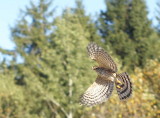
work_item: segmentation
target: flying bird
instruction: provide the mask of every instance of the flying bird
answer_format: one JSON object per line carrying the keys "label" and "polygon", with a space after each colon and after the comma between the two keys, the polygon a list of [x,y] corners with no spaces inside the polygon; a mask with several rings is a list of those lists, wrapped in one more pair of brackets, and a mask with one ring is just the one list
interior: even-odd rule
{"label": "flying bird", "polygon": [[95,81],[80,97],[80,103],[83,105],[89,106],[93,106],[101,103],[106,101],[111,95],[113,91],[114,85],[115,84],[117,92],[118,95],[120,100],[124,100],[130,97],[132,93],[132,83],[131,83],[129,75],[125,72],[123,73],[117,74],[117,67],[115,63],[109,54],[102,48],[95,43],[90,43],[87,47],[88,54],[90,58],[98,63],[98,66],[93,66],[92,69],[97,72],[98,75]]}

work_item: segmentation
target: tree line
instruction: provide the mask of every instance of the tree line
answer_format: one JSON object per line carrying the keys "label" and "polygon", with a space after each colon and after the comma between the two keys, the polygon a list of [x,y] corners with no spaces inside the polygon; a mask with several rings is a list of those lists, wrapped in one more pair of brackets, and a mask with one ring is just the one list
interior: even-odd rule
{"label": "tree line", "polygon": [[[85,8],[81,0],[75,0],[75,7],[64,9],[61,15],[55,17],[54,1],[52,4],[52,0],[40,0],[36,3],[32,2],[24,9],[20,11],[21,16],[10,29],[11,35],[11,39],[15,44],[16,46],[14,50],[7,50],[0,48],[0,52],[5,55],[9,55],[12,59],[8,64],[5,58],[0,64],[0,118],[7,118],[74,118],[104,118],[108,117],[113,118],[126,118],[131,117],[135,118],[139,117],[144,118],[157,118],[160,114],[160,86],[158,86],[160,73],[158,70],[160,69],[160,24],[160,6],[158,3],[157,17],[158,25],[153,27],[151,20],[147,17],[148,13],[145,1],[143,0],[105,0],[106,10],[102,10],[94,21],[92,16],[86,14]],[[91,108],[79,105],[79,96],[87,89],[90,84],[94,82],[96,75],[91,69],[95,62],[91,61],[86,53],[86,47],[89,42],[95,42],[107,50],[112,56],[118,65],[119,72],[128,71],[131,75],[133,86],[133,94],[131,99],[123,102],[119,101],[116,91],[113,92],[113,96],[105,103]],[[20,56],[21,63],[18,61]]]}

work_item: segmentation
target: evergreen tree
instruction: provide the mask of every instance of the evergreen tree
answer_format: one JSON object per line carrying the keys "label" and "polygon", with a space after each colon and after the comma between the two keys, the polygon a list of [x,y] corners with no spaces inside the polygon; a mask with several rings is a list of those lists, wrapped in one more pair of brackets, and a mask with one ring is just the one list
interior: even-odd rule
{"label": "evergreen tree", "polygon": [[[88,85],[94,81],[95,74],[90,74],[92,73],[90,69],[92,65],[91,64],[86,53],[86,47],[90,41],[92,41],[100,37],[96,34],[96,30],[94,24],[91,22],[90,17],[85,15],[85,12],[81,2],[79,1],[76,8],[69,9],[65,9],[63,13],[62,17],[56,18],[55,23],[57,27],[55,31],[54,37],[56,54],[57,54],[57,58],[56,63],[59,66],[55,66],[56,73],[57,77],[58,84],[57,88],[59,88],[60,94],[58,98],[57,96],[57,101],[61,102],[62,107],[66,110],[67,116],[67,117],[71,118],[72,117],[79,117],[86,113],[85,109],[79,105],[79,97],[84,91],[88,86]],[[92,34],[94,30],[95,34],[93,36]],[[76,12],[78,11],[84,11],[82,12]]]}
{"label": "evergreen tree", "polygon": [[[15,26],[11,28],[12,36],[14,43],[15,41],[16,47],[16,51],[21,57],[24,61],[22,64],[17,64],[15,68],[16,70],[16,76],[15,78],[16,84],[21,85],[22,89],[24,92],[25,100],[23,101],[28,101],[28,104],[26,104],[26,109],[24,114],[29,114],[33,117],[54,117],[56,113],[56,109],[60,109],[60,112],[64,112],[58,107],[58,103],[53,99],[55,98],[51,97],[53,93],[49,94],[51,90],[50,86],[48,84],[54,79],[52,74],[51,74],[53,70],[50,70],[54,68],[50,68],[54,63],[48,67],[49,64],[42,57],[43,53],[45,53],[49,54],[49,52],[53,52],[54,53],[52,46],[54,46],[54,43],[52,39],[52,34],[50,33],[54,32],[53,17],[54,10],[50,10],[51,2],[51,0],[39,0],[39,2],[37,5],[32,2],[30,3],[30,7],[26,7],[26,10],[24,10],[22,16]],[[50,102],[54,100],[54,104]],[[53,88],[55,87],[54,85]]]}
{"label": "evergreen tree", "polygon": [[[153,40],[157,42],[157,40],[152,39],[154,34],[154,30],[151,27],[151,21],[148,20],[147,15],[148,14],[146,6],[144,1],[142,0],[135,0],[130,3],[131,10],[129,10],[129,16],[128,23],[129,25],[128,30],[129,28],[128,34],[131,39],[135,45],[135,50],[138,62],[137,61],[137,66],[144,67],[145,64],[147,59],[154,59],[152,58],[157,56],[152,53],[153,43],[152,44],[150,40]],[[140,11],[142,12],[139,12]],[[155,49],[154,50],[155,52]]]}
{"label": "evergreen tree", "polygon": [[147,59],[151,59],[157,56],[153,53],[153,44],[151,40],[153,40],[157,42],[157,38],[156,40],[153,39],[154,31],[151,27],[151,23],[148,19],[147,16],[147,12],[145,2],[142,0],[132,0],[134,1],[126,0],[116,0],[110,1],[112,0],[107,0],[106,3],[107,9],[106,11],[102,11],[99,20],[100,24],[99,25],[99,30],[106,44],[110,46],[114,53],[118,55],[122,61],[122,64],[129,68],[131,71],[135,66],[144,67],[145,64]]}
{"label": "evergreen tree", "polygon": [[99,35],[97,35],[97,28],[95,27],[95,23],[94,25],[92,18],[91,20],[91,16],[87,15],[86,15],[84,7],[81,0],[76,0],[75,4],[76,2],[76,7],[74,8],[72,8],[72,12],[77,15],[77,19],[78,18],[80,23],[84,29],[85,31],[90,33],[90,35],[88,35],[88,39],[92,42],[95,42],[100,43],[99,39],[100,39]]}
{"label": "evergreen tree", "polygon": [[[88,65],[89,62],[87,58],[86,51],[86,46],[89,42],[86,37],[88,36],[88,32],[84,32],[84,30],[80,23],[78,18],[76,14],[72,14],[69,10],[65,10],[65,11],[62,18],[57,18],[56,20],[56,24],[58,28],[55,33],[56,37],[55,35],[54,41],[55,39],[57,57],[59,58],[59,62],[58,60],[56,61],[57,65],[58,66],[54,68],[57,72],[58,76],[57,77],[59,91],[59,95],[60,94],[57,100],[61,101],[61,105],[65,108],[67,113],[70,118],[74,116],[75,118],[75,114],[77,111],[79,107],[80,109],[78,102],[80,94],[84,91],[83,86],[87,85],[91,80],[86,78],[90,78],[92,77],[89,72],[87,75],[86,72],[91,65]],[[84,78],[83,74],[84,75],[86,76]]]}
{"label": "evergreen tree", "polygon": [[[89,42],[95,40],[97,36],[95,27],[91,21],[89,16],[85,15],[85,12],[80,2],[77,3],[77,7],[69,10],[69,9],[64,10],[62,17],[59,17],[54,20],[52,15],[53,11],[49,11],[51,3],[51,1],[44,0],[40,0],[38,6],[31,2],[31,6],[24,11],[24,15],[11,30],[12,30],[12,34],[13,40],[16,44],[16,50],[21,56],[25,61],[21,64],[16,65],[16,75],[15,79],[17,84],[21,86],[24,91],[25,100],[30,102],[26,106],[26,114],[29,113],[36,117],[64,117],[71,118],[77,114],[79,115],[83,112],[85,113],[84,109],[80,109],[79,100],[80,95],[92,81],[93,82],[95,78],[90,69],[91,65],[86,53],[86,47]],[[82,10],[82,13],[76,12]],[[94,35],[92,34],[94,31]]]}

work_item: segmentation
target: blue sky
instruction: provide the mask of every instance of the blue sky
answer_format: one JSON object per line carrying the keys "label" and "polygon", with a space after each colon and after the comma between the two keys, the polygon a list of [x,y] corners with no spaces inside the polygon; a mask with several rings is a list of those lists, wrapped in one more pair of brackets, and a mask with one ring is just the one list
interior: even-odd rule
{"label": "blue sky", "polygon": [[[14,44],[11,40],[10,32],[10,28],[9,27],[14,25],[16,20],[19,16],[20,11],[18,10],[26,8],[24,7],[30,4],[29,3],[30,0],[1,0],[0,9],[0,47],[6,49],[14,49],[15,45]],[[93,16],[101,10],[105,9],[105,7],[104,0],[83,0],[83,3],[87,12],[87,14],[91,14]],[[75,3],[75,0],[54,0],[53,3],[53,7],[57,7],[56,12],[57,15],[59,15],[64,8],[69,7],[74,7]],[[149,13],[148,17],[154,21],[153,23],[156,24],[155,18],[156,12],[156,3],[159,1],[157,0],[146,0]],[[35,2],[39,0],[31,0]]]}

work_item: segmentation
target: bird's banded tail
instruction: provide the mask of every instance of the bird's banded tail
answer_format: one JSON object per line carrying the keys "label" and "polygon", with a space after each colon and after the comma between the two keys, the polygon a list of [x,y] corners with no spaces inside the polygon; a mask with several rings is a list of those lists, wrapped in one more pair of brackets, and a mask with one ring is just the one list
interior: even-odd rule
{"label": "bird's banded tail", "polygon": [[132,93],[132,83],[131,83],[129,75],[125,72],[124,73],[118,74],[117,73],[116,81],[115,82],[118,95],[120,99],[120,100],[124,100],[130,97]]}

